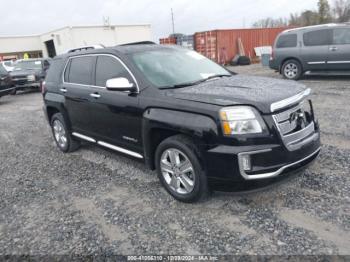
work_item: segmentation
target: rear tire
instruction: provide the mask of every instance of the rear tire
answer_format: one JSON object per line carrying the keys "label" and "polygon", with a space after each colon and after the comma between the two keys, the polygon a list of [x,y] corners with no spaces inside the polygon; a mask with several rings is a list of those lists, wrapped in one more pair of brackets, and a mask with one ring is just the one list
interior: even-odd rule
{"label": "rear tire", "polygon": [[170,137],[161,142],[156,151],[155,161],[159,179],[161,183],[168,193],[178,200],[182,202],[190,203],[205,199],[208,195],[208,189],[207,178],[203,167],[200,162],[200,152],[199,150],[192,140],[182,135],[175,135],[177,136]]}
{"label": "rear tire", "polygon": [[11,91],[10,95],[16,95],[17,91],[15,87],[12,92]]}
{"label": "rear tire", "polygon": [[299,80],[301,77],[303,73],[303,70],[301,65],[300,62],[294,59],[290,59],[292,60],[288,60],[283,64],[281,72],[283,76],[285,79],[294,80]]}
{"label": "rear tire", "polygon": [[62,152],[67,153],[76,151],[80,146],[80,142],[74,139],[74,138],[70,133],[64,120],[64,118],[62,114],[61,113],[57,113],[52,116],[51,121],[51,126],[53,135],[57,146]]}

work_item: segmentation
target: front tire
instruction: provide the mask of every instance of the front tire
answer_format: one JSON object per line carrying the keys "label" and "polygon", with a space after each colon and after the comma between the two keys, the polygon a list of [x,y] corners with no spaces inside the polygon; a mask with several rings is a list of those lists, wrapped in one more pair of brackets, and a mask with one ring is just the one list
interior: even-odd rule
{"label": "front tire", "polygon": [[61,113],[57,113],[52,116],[51,121],[51,126],[53,135],[57,146],[62,152],[66,153],[75,151],[79,148],[80,144],[80,142],[74,139],[67,128],[67,126]]}
{"label": "front tire", "polygon": [[200,153],[195,144],[188,138],[182,135],[178,135],[166,139],[159,145],[156,151],[156,166],[160,182],[167,191],[170,194],[179,201],[189,203],[198,201],[204,199],[208,194],[207,178],[204,169],[199,161]]}
{"label": "front tire", "polygon": [[288,60],[283,64],[282,69],[282,74],[284,78],[291,80],[299,80],[303,73],[302,71],[303,71],[301,64],[297,60],[291,59],[293,60]]}

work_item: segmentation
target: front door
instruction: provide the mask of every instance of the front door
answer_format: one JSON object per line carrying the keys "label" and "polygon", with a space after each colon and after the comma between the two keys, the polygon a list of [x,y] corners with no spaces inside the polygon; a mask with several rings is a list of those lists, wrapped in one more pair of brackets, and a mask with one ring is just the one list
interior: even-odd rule
{"label": "front door", "polygon": [[100,141],[115,145],[140,153],[142,152],[141,130],[142,118],[142,113],[138,108],[139,99],[137,94],[119,91],[110,91],[105,88],[107,79],[122,77],[126,78],[136,86],[136,82],[119,58],[109,55],[99,55],[97,59],[95,72],[96,72],[94,93],[97,95],[91,99],[92,104],[91,109],[91,120],[94,132],[94,136]]}
{"label": "front door", "polygon": [[329,52],[328,65],[331,70],[350,70],[350,28],[336,28],[334,29],[333,30],[333,42],[329,49]]}
{"label": "front door", "polygon": [[81,57],[75,57],[71,58],[66,68],[64,75],[64,82],[60,88],[60,92],[65,95],[65,104],[66,108],[71,124],[73,131],[84,135],[88,135],[92,133],[92,127],[90,123],[90,94],[92,93],[91,86],[93,79],[93,67],[96,57],[92,56],[83,56]]}
{"label": "front door", "polygon": [[316,30],[304,33],[303,38],[303,42],[304,44],[301,50],[301,57],[304,64],[307,69],[312,71],[323,70],[327,70],[327,63],[329,46],[331,41],[331,37],[332,31],[329,29],[323,29],[321,30]]}

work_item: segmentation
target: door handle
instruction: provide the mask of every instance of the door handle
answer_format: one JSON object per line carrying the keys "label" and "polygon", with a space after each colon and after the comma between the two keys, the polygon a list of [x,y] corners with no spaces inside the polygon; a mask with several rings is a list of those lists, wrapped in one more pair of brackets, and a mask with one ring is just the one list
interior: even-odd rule
{"label": "door handle", "polygon": [[91,93],[90,96],[97,99],[98,98],[99,98],[102,96],[98,93]]}
{"label": "door handle", "polygon": [[68,92],[67,91],[67,89],[65,88],[61,88],[60,91],[64,93]]}
{"label": "door handle", "polygon": [[339,49],[336,47],[330,47],[329,50],[332,51],[337,51]]}

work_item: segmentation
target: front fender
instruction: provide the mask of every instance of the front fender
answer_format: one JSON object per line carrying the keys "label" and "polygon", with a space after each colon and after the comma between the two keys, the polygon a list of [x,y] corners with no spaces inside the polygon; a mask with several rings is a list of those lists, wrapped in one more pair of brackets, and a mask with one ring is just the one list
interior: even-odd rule
{"label": "front fender", "polygon": [[214,120],[211,117],[194,113],[157,108],[152,108],[145,111],[143,115],[143,125],[142,136],[146,163],[151,166],[153,165],[154,153],[157,146],[152,143],[152,135],[156,132],[160,130],[168,131],[171,134],[184,134],[194,139],[196,143],[202,143],[198,146],[204,146],[214,144],[218,134],[218,127]]}

